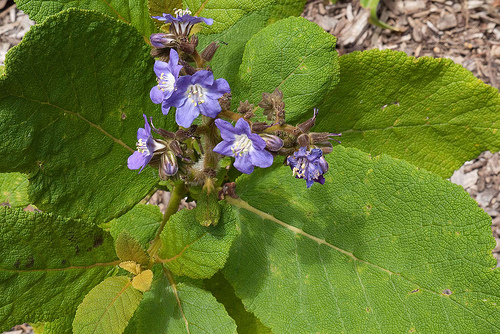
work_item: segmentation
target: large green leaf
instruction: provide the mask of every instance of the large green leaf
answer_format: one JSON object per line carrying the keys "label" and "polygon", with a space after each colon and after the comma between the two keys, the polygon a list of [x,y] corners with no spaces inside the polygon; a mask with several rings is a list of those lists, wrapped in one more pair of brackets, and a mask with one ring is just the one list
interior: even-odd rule
{"label": "large green leaf", "polygon": [[196,218],[195,210],[182,210],[171,217],[161,235],[162,245],[159,252],[159,256],[166,267],[172,271],[175,275],[186,275],[191,278],[200,279],[210,277],[223,267],[229,255],[229,250],[236,235],[234,214],[230,206],[224,204],[221,216],[221,222],[216,226],[205,227],[200,225]]}
{"label": "large green leaf", "polygon": [[148,11],[147,0],[133,0],[129,1],[117,0],[80,0],[76,1],[60,0],[16,0],[17,6],[29,15],[30,19],[40,23],[48,17],[70,8],[92,10],[97,11],[124,22],[132,25],[143,35],[148,38],[151,33],[156,32],[156,29]]}
{"label": "large green leaf", "polygon": [[0,173],[0,203],[8,203],[8,205],[15,207],[21,207],[25,206],[29,204],[29,200],[27,191],[28,181],[27,175],[20,173]]}
{"label": "large green leaf", "polygon": [[[255,8],[246,12],[242,17],[238,10],[226,10],[224,15],[216,19],[221,20],[232,18],[233,24],[229,25],[222,31],[218,33],[207,33],[208,28],[204,29],[199,36],[200,51],[212,41],[221,41],[220,46],[211,62],[211,66],[215,76],[225,78],[233,88],[242,59],[245,46],[252,36],[268,25],[273,23],[281,19],[291,16],[299,16],[303,10],[305,2],[304,0],[279,0],[271,2],[263,2],[257,3],[253,1]],[[215,6],[217,1],[211,1],[208,5]],[[234,3],[230,6],[236,6]]]}
{"label": "large green leaf", "polygon": [[105,278],[116,273],[117,260],[113,240],[107,232],[78,220],[64,219],[51,214],[25,212],[20,209],[0,207],[0,289],[1,293],[0,304],[0,330],[7,330],[17,324],[25,322],[46,322],[74,314],[78,305],[92,288]]}
{"label": "large green leaf", "polygon": [[371,333],[376,332],[399,333],[498,333],[500,329],[499,292],[500,280],[491,251],[495,244],[490,227],[491,219],[463,189],[433,174],[386,155],[371,158],[367,153],[338,146],[328,157],[330,168],[323,186],[316,184],[307,190],[304,181],[292,177],[289,167],[284,166],[273,170],[259,170],[238,180],[236,189],[241,200],[227,199],[238,212],[240,235],[234,242],[224,273],[247,308],[276,333],[312,333]]}
{"label": "large green leaf", "polygon": [[133,287],[131,278],[123,276],[117,276],[108,278],[92,289],[78,307],[73,324],[73,330],[74,334],[97,334],[101,333],[112,334],[122,334],[144,295]]}
{"label": "large green leaf", "polygon": [[196,334],[200,333],[213,334],[223,334],[236,333],[236,327],[234,320],[230,318],[223,306],[208,292],[186,282],[177,283],[173,275],[167,270],[162,271],[157,265],[155,277],[151,290],[145,293],[144,297],[125,332],[127,334],[143,334],[146,327],[148,332],[157,334],[184,333]]}
{"label": "large green leaf", "polygon": [[481,152],[486,150],[497,151],[500,147],[500,137],[497,133],[500,119],[500,96],[498,90],[483,83],[462,67],[447,59],[436,59],[425,57],[417,59],[408,56],[403,52],[373,50],[362,52],[356,52],[340,57],[340,82],[333,91],[327,94],[320,110],[314,131],[343,132],[342,142],[345,146],[358,148],[373,154],[387,153],[394,157],[399,157],[447,178],[466,161],[475,158]]}
{"label": "large green leaf", "polygon": [[243,101],[247,99],[252,103],[256,104],[261,100],[263,92],[271,93],[277,88],[283,91],[287,121],[291,124],[303,115],[312,116],[312,108],[318,105],[325,92],[338,81],[338,57],[335,47],[336,39],[317,25],[302,18],[291,17],[274,23],[253,36],[246,46],[236,85],[233,89],[233,96],[235,101]]}
{"label": "large green leaf", "polygon": [[117,239],[121,232],[125,232],[129,233],[133,237],[145,248],[149,247],[149,243],[154,237],[161,224],[162,218],[163,216],[158,206],[152,205],[138,204],[124,215],[110,222],[111,225],[110,232],[113,238]]}
{"label": "large green leaf", "polygon": [[[76,10],[69,10],[46,20],[42,25],[33,27],[26,35],[20,45],[14,48],[6,56],[6,76],[0,78],[0,143],[0,171],[18,171],[29,173],[30,183],[28,190],[33,203],[42,210],[58,212],[61,216],[83,218],[90,221],[105,222],[123,213],[143,198],[158,181],[157,172],[148,166],[140,175],[127,168],[127,159],[134,150],[137,129],[144,126],[143,112],[152,117],[161,115],[160,110],[149,100],[149,88],[156,84],[149,51],[136,31],[129,26],[98,13]],[[155,117],[155,125],[162,126],[165,122],[165,117]]]}
{"label": "large green leaf", "polygon": [[265,327],[253,314],[245,310],[243,303],[235,294],[234,290],[229,282],[228,282],[220,271],[208,280],[204,280],[204,288],[212,293],[216,298],[219,303],[223,304],[228,313],[236,322],[238,334],[268,334],[272,333],[269,328]]}

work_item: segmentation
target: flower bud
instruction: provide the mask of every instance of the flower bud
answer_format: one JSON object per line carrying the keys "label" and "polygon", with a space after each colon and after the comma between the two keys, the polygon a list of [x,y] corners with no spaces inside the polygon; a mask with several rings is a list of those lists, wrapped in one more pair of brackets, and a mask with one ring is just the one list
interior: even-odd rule
{"label": "flower bud", "polygon": [[300,147],[309,147],[310,143],[310,138],[308,134],[300,134],[302,135],[298,136],[297,141]]}
{"label": "flower bud", "polygon": [[251,127],[252,132],[257,133],[259,133],[270,127],[271,126],[264,122],[256,122],[252,124]]}
{"label": "flower bud", "polygon": [[325,156],[321,156],[318,161],[319,166],[322,168],[324,174],[325,173],[328,171],[329,167],[328,163],[324,157]]}
{"label": "flower bud", "polygon": [[215,41],[211,43],[202,51],[201,58],[205,61],[211,61],[215,53],[219,46],[219,42]]}
{"label": "flower bud", "polygon": [[314,114],[312,118],[307,120],[304,122],[297,125],[297,126],[300,130],[302,133],[306,133],[314,126],[316,117],[318,113],[318,109],[316,108],[314,108]]}
{"label": "flower bud", "polygon": [[159,168],[159,172],[161,179],[165,179],[176,174],[178,170],[177,158],[176,158],[175,154],[171,151],[167,151],[161,156],[161,160]]}
{"label": "flower bud", "polygon": [[183,152],[178,141],[175,140],[170,142],[169,147],[173,153],[177,156],[181,156]]}
{"label": "flower bud", "polygon": [[[311,144],[326,143],[330,141],[328,140],[335,140],[330,137],[337,136],[341,136],[341,133],[329,133],[327,132],[315,133],[314,132],[309,134],[311,142]],[[337,139],[336,141],[340,143]]]}
{"label": "flower bud", "polygon": [[220,99],[219,98],[219,103],[221,107],[222,110],[230,110],[231,105],[231,101],[232,97],[231,93],[224,93]]}
{"label": "flower bud", "polygon": [[266,149],[270,151],[275,152],[281,149],[282,148],[284,144],[282,139],[275,135],[266,134],[262,134],[259,136],[265,140],[266,144]]}
{"label": "flower bud", "polygon": [[245,102],[241,101],[239,107],[237,108],[237,112],[243,114],[250,113],[248,112],[253,112],[254,106],[252,103],[251,105],[247,99]]}
{"label": "flower bud", "polygon": [[175,40],[173,35],[172,34],[158,33],[153,33],[155,34],[151,34],[150,39],[151,44],[156,48],[163,48],[170,47],[172,46],[172,42]]}
{"label": "flower bud", "polygon": [[194,54],[196,48],[198,44],[198,37],[195,35],[193,35],[188,43],[187,38],[187,37],[180,38],[179,43],[179,48],[186,53],[191,55]]}

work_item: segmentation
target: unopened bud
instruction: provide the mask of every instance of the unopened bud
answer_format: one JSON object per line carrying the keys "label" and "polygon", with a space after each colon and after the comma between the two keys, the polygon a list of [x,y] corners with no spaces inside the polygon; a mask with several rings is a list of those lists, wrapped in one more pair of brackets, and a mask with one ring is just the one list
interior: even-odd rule
{"label": "unopened bud", "polygon": [[237,108],[237,112],[243,114],[250,112],[253,112],[254,106],[252,103],[251,105],[247,99],[245,102],[241,101],[239,107]]}
{"label": "unopened bud", "polygon": [[284,143],[282,139],[275,135],[267,134],[260,134],[261,138],[265,140],[266,144],[266,148],[267,150],[275,152],[279,150],[283,147]]}
{"label": "unopened bud", "polygon": [[226,93],[219,99],[219,103],[223,111],[224,110],[230,110],[231,105],[231,101],[232,97],[231,93]]}
{"label": "unopened bud", "polygon": [[175,154],[171,151],[167,151],[161,156],[161,160],[159,170],[160,177],[163,179],[167,179],[167,178],[176,174],[178,170],[177,158],[176,158]]}
{"label": "unopened bud", "polygon": [[300,134],[302,135],[298,136],[297,141],[300,147],[308,147],[310,144],[310,138],[308,134]]}
{"label": "unopened bud", "polygon": [[218,49],[219,45],[218,41],[215,41],[211,43],[202,51],[201,58],[205,61],[211,61],[217,49]]}
{"label": "unopened bud", "polygon": [[151,44],[156,48],[162,48],[171,47],[173,42],[175,41],[175,37],[171,34],[159,33],[153,33],[155,34],[151,34],[150,39]]}
{"label": "unopened bud", "polygon": [[268,120],[274,120],[281,125],[285,124],[284,123],[285,113],[284,109],[285,105],[283,101],[283,92],[276,88],[273,93],[268,93],[266,92],[262,93],[262,100],[257,105],[263,109],[264,109],[263,114],[266,115]]}
{"label": "unopened bud", "polygon": [[192,74],[196,73],[196,69],[191,66],[190,64],[185,61],[181,59],[180,62],[183,66],[183,68],[187,75],[194,75]]}
{"label": "unopened bud", "polygon": [[251,125],[251,128],[252,132],[259,133],[270,127],[271,126],[264,122],[256,122]]}
{"label": "unopened bud", "polygon": [[198,37],[195,35],[193,35],[188,43],[187,38],[184,37],[180,39],[179,44],[179,48],[186,53],[191,55],[194,54],[196,48],[198,44]]}
{"label": "unopened bud", "polygon": [[330,133],[326,132],[316,133],[312,132],[314,133],[309,133],[309,135],[311,140],[311,144],[326,143],[330,141],[328,140],[334,140],[340,143],[339,141],[332,138],[330,137],[341,136],[341,133]]}
{"label": "unopened bud", "polygon": [[170,142],[169,147],[176,156],[181,156],[183,152],[178,141],[175,140]]}
{"label": "unopened bud", "polygon": [[325,143],[321,144],[322,145],[317,148],[320,148],[322,150],[323,154],[328,154],[332,152],[333,150],[333,145],[329,142]]}
{"label": "unopened bud", "polygon": [[312,118],[304,122],[297,125],[297,126],[300,130],[302,133],[306,133],[314,126],[316,117],[318,113],[318,109],[316,108],[314,108],[314,114]]}

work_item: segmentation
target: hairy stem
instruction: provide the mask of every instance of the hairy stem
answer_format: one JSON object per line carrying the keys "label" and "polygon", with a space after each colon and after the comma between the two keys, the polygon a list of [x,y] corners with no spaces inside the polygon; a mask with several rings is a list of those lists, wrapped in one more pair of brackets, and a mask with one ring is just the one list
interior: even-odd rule
{"label": "hairy stem", "polygon": [[160,226],[151,245],[148,250],[148,253],[150,256],[151,261],[154,261],[154,258],[159,249],[161,244],[160,235],[164,228],[168,220],[172,215],[178,211],[178,208],[182,199],[186,195],[186,190],[185,186],[183,182],[178,182],[180,183],[176,183],[171,193],[171,196]]}
{"label": "hairy stem", "polygon": [[201,69],[205,66],[205,62],[201,57],[197,51],[196,49],[192,55],[192,56],[196,63],[197,68],[201,68]]}
{"label": "hairy stem", "polygon": [[243,117],[243,115],[239,113],[234,112],[229,110],[222,110],[219,114],[219,116],[230,120],[233,121],[237,121],[238,119]]}
{"label": "hairy stem", "polygon": [[204,168],[207,169],[216,171],[219,159],[218,153],[213,152],[213,148],[217,145],[220,140],[215,123],[213,118],[203,116],[203,121],[204,125],[208,130],[204,138],[204,149],[205,153],[204,160]]}

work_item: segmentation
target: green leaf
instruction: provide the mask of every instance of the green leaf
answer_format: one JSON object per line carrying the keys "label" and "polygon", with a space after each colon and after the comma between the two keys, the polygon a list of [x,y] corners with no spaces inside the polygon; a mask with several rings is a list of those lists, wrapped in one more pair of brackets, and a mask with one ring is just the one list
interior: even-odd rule
{"label": "green leaf", "polygon": [[121,334],[123,332],[138,306],[143,296],[140,291],[132,287],[132,282],[129,277],[121,276],[117,276],[108,278],[92,289],[79,306],[73,323],[73,328],[74,334],[89,334],[98,333]]}
{"label": "green leaf", "polygon": [[75,10],[69,10],[46,20],[42,25],[32,27],[23,39],[22,43],[7,53],[6,77],[0,78],[0,152],[0,171],[18,171],[28,173],[30,178],[29,195],[35,205],[45,211],[52,211],[66,217],[83,218],[92,222],[102,223],[122,214],[142,199],[158,181],[157,171],[148,167],[140,174],[127,168],[127,159],[134,151],[137,129],[144,126],[143,113],[154,117],[155,125],[162,127],[166,119],[149,99],[148,87],[154,86],[153,60],[149,56],[149,49],[144,44],[141,36],[131,27],[97,13]]}
{"label": "green leaf", "polygon": [[219,303],[223,304],[228,314],[235,320],[237,327],[238,334],[268,334],[272,333],[270,329],[266,327],[251,313],[245,310],[242,302],[235,294],[234,290],[228,281],[224,277],[221,272],[218,272],[208,280],[205,281],[204,287],[214,295]]}
{"label": "green leaf", "polygon": [[121,261],[133,261],[146,267],[149,263],[149,256],[139,243],[129,234],[125,230],[125,232],[120,233],[116,240],[116,252]]}
{"label": "green leaf", "polygon": [[315,131],[342,132],[342,145],[349,147],[355,147],[375,155],[385,153],[408,161],[444,177],[448,177],[465,162],[478,156],[480,152],[487,150],[498,151],[500,147],[500,135],[498,137],[500,96],[498,90],[483,83],[462,67],[447,59],[436,59],[425,57],[417,59],[408,56],[403,52],[371,50],[363,52],[356,52],[340,57],[341,76],[339,85],[326,95],[317,118]]}
{"label": "green leaf", "polygon": [[291,327],[295,333],[371,333],[376,332],[399,333],[495,333],[500,331],[500,320],[498,288],[500,280],[491,251],[495,245],[490,229],[491,219],[463,189],[433,174],[386,155],[371,158],[367,153],[338,146],[327,156],[330,166],[324,186],[316,184],[307,190],[304,180],[293,178],[287,166],[271,170],[258,170],[251,175],[239,177],[236,188],[241,200],[227,199],[237,212],[237,225],[242,234],[236,239],[223,272],[248,310],[252,312],[275,333],[289,333]]}
{"label": "green leaf", "polygon": [[115,241],[122,232],[127,232],[145,248],[149,247],[149,243],[154,237],[161,224],[162,218],[163,217],[158,206],[152,205],[138,204],[124,215],[111,221],[111,225],[110,232]]}
{"label": "green leaf", "polygon": [[7,203],[11,206],[16,207],[24,207],[29,204],[28,193],[27,194],[28,179],[27,175],[20,173],[0,173],[0,203]]}
{"label": "green leaf", "polygon": [[135,0],[131,1],[111,0],[80,0],[76,1],[58,0],[16,0],[17,6],[23,11],[29,15],[30,19],[40,23],[50,16],[70,8],[97,11],[133,26],[148,40],[150,33],[157,32],[148,11],[147,0]]}
{"label": "green leaf", "polygon": [[0,330],[7,330],[17,324],[25,322],[47,322],[63,317],[73,315],[78,305],[93,287],[107,277],[115,274],[118,263],[114,249],[114,242],[110,235],[99,228],[78,220],[65,219],[51,214],[25,212],[20,209],[0,207],[0,235],[2,239],[0,243],[0,289],[2,296],[0,303]]}
{"label": "green leaf", "polygon": [[221,334],[236,333],[236,325],[224,308],[210,293],[186,282],[176,283],[175,279],[169,271],[156,270],[152,289],[144,294],[144,298],[126,330],[125,334],[143,334],[145,327],[151,333],[159,334],[176,333],[185,333],[196,334],[200,333]]}
{"label": "green leaf", "polygon": [[54,321],[42,323],[35,324],[31,324],[34,330],[34,334],[73,334],[72,327],[72,322],[74,318],[74,314],[73,316],[68,316],[63,318],[55,319]]}
{"label": "green leaf", "polygon": [[161,239],[162,245],[159,252],[160,261],[175,274],[180,276],[185,275],[196,279],[209,278],[215,273],[223,267],[227,259],[231,245],[236,235],[234,214],[230,206],[223,204],[221,212],[221,222],[216,226],[205,227],[200,225],[196,218],[195,210],[182,210],[171,217],[165,227],[161,234]]}
{"label": "green leaf", "polygon": [[271,93],[277,88],[283,90],[287,123],[294,123],[302,115],[312,116],[312,108],[318,105],[326,91],[338,82],[338,57],[335,47],[336,39],[317,25],[302,18],[291,17],[274,23],[253,36],[246,46],[238,76],[237,84],[233,89],[233,101],[243,101],[248,99],[250,103],[256,104],[261,100],[263,92]]}
{"label": "green leaf", "polygon": [[[213,41],[222,41],[222,42],[211,62],[211,66],[214,72],[215,77],[224,78],[228,81],[231,87],[233,87],[242,59],[245,46],[252,36],[267,26],[281,19],[291,16],[298,16],[303,12],[305,0],[278,0],[270,2],[252,2],[254,7],[248,11],[244,9],[251,6],[241,6],[246,13],[241,16],[241,11],[233,9],[238,5],[234,3],[228,6],[228,10],[224,10],[224,16],[221,15],[214,24],[226,20],[230,20],[231,24],[226,27],[223,31],[216,33],[207,33],[208,27],[204,28],[199,36],[199,49],[202,50]],[[205,6],[216,6],[218,2],[221,9],[223,1],[212,1]],[[207,15],[213,15],[214,10],[207,12]],[[240,1],[241,4],[247,1]]]}
{"label": "green leaf", "polygon": [[0,66],[0,75],[3,75],[5,71],[5,66],[1,65]]}

